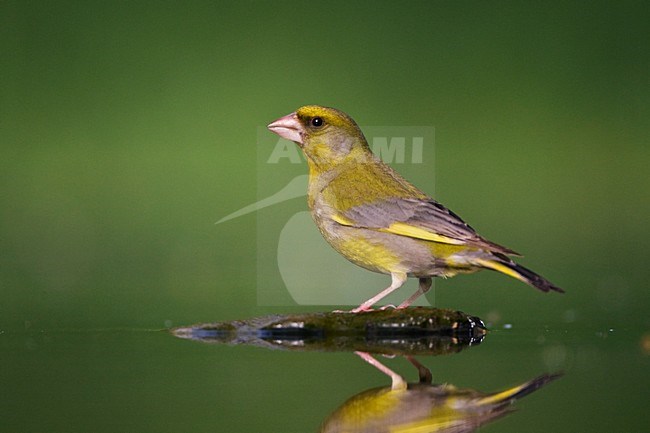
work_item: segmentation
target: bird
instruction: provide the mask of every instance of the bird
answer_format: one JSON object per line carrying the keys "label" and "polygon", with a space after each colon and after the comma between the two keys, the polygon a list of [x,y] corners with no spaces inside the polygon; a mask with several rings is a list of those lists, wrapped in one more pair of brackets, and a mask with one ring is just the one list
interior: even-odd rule
{"label": "bird", "polygon": [[404,378],[376,360],[373,356],[365,352],[354,352],[361,358],[392,378],[392,385],[369,389],[350,398],[328,416],[321,426],[320,433],[380,433],[384,432],[459,433],[469,433],[475,431],[486,424],[511,413],[514,409],[512,403],[561,377],[562,373],[543,374],[524,383],[496,393],[485,393],[470,389],[458,388],[450,384],[433,384],[431,371],[410,355],[405,358],[419,370],[419,382],[407,383]]}
{"label": "bird", "polygon": [[432,287],[432,277],[448,277],[487,269],[508,275],[544,292],[565,292],[561,288],[534,272],[516,263],[509,256],[521,256],[517,252],[486,239],[480,235],[457,215],[412,184],[372,153],[367,141],[358,125],[349,115],[335,108],[316,105],[307,105],[270,123],[267,128],[278,136],[296,143],[305,155],[308,167],[307,201],[312,218],[325,240],[339,253],[354,264],[371,271],[391,275],[391,285],[349,312],[356,313],[370,311],[376,303],[400,287],[410,278],[418,278],[418,290],[395,308],[406,308]]}

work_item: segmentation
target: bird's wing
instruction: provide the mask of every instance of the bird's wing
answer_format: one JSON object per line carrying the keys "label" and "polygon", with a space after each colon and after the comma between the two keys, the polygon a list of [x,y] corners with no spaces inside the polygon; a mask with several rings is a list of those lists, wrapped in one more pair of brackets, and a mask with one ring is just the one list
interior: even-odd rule
{"label": "bird's wing", "polygon": [[371,203],[355,206],[335,216],[334,220],[340,224],[362,228],[373,229],[398,235],[448,244],[473,246],[504,254],[519,255],[512,250],[494,243],[483,238],[470,226],[454,213],[434,200],[424,200],[412,198],[392,198]]}

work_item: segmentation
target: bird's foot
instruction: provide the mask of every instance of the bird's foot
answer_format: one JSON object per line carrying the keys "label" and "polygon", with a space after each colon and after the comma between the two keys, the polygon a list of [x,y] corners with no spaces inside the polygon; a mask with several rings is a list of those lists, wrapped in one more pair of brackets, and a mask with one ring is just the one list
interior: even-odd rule
{"label": "bird's foot", "polygon": [[373,308],[369,307],[364,308],[360,307],[357,307],[357,308],[349,310],[342,310],[336,309],[338,310],[333,310],[332,313],[341,314],[350,314],[354,313],[365,312],[374,311]]}
{"label": "bird's foot", "polygon": [[367,312],[374,311],[372,307],[370,306],[366,306],[362,305],[349,311],[350,313],[354,313]]}
{"label": "bird's foot", "polygon": [[396,307],[397,310],[399,310],[407,308],[411,305],[411,302],[409,302],[405,301]]}
{"label": "bird's foot", "polygon": [[366,306],[362,305],[356,308],[349,311],[336,310],[332,312],[339,313],[346,313],[344,312],[355,313],[375,311],[385,311],[391,309],[399,310],[407,307],[409,305],[400,304],[398,307],[392,304],[388,304],[379,308],[376,310],[370,306]]}

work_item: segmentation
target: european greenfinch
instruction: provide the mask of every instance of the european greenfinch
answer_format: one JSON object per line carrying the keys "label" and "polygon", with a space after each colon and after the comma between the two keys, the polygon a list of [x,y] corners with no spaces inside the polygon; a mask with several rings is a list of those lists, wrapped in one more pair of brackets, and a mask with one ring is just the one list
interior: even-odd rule
{"label": "european greenfinch", "polygon": [[490,422],[512,412],[512,403],[558,378],[561,374],[546,374],[514,387],[499,392],[487,394],[470,389],[460,389],[450,384],[436,385],[431,383],[432,377],[429,370],[412,357],[406,357],[419,371],[420,380],[416,383],[408,383],[399,375],[380,363],[368,353],[356,352],[360,357],[392,378],[392,386],[369,389],[350,398],[331,414],[324,422],[321,428],[320,433],[398,433],[469,433]]}
{"label": "european greenfinch", "polygon": [[508,275],[545,292],[563,290],[532,271],[514,262],[507,256],[519,254],[484,238],[454,213],[411,184],[390,167],[373,154],[362,132],[353,119],[337,109],[314,105],[308,105],[267,125],[268,129],[280,136],[296,143],[305,154],[309,170],[308,203],[313,219],[324,238],[337,251],[351,262],[372,271],[391,275],[391,285],[351,312],[366,311],[383,298],[403,285],[409,276],[419,278],[419,289],[396,308],[404,308],[430,289],[433,276],[446,277],[488,269]]}

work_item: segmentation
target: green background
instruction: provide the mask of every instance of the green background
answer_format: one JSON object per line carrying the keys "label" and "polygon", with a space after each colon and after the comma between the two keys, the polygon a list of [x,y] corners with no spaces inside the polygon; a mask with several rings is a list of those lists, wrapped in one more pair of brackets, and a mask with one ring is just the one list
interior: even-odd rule
{"label": "green background", "polygon": [[646,2],[413,2],[0,1],[0,371],[1,431],[314,431],[325,416],[351,394],[388,381],[348,354],[333,355],[270,353],[256,349],[211,347],[189,344],[149,330],[204,321],[227,320],[280,312],[315,311],[332,307],[258,306],[256,213],[215,226],[216,220],[257,200],[257,129],[307,103],[334,106],[348,113],[361,125],[436,127],[435,166],[423,172],[410,167],[409,180],[435,196],[489,238],[526,254],[523,263],[567,290],[566,295],[541,294],[509,278],[488,272],[436,282],[435,304],[481,316],[496,328],[513,323],[513,332],[499,331],[470,352],[429,362],[435,379],[490,391],[531,378],[545,369],[564,368],[567,376],[521,405],[528,408],[484,431],[550,431],[642,431],[648,416],[635,407],[648,396],[650,336],[649,246],[650,132],[650,13]]}

